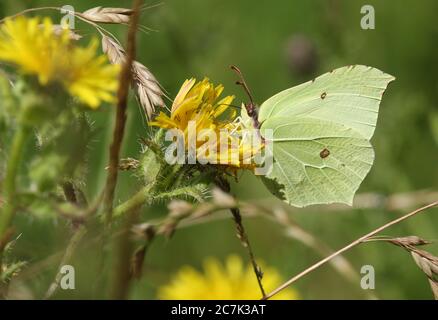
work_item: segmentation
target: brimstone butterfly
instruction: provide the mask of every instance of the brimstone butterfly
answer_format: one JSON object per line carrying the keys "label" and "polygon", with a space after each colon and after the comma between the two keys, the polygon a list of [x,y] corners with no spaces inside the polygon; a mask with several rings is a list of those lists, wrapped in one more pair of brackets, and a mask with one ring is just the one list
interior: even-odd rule
{"label": "brimstone butterfly", "polygon": [[[262,103],[257,113],[253,102],[243,78],[240,82],[248,92],[252,102],[246,105],[246,110],[242,109],[242,119],[252,118],[254,126],[260,129],[262,135],[265,130],[271,129],[273,133],[272,143],[266,145],[273,149],[273,169],[262,180],[271,192],[293,206],[302,207],[314,204],[345,203],[351,205],[355,193],[373,165],[374,153],[370,140],[374,133],[381,99],[388,84],[396,78],[375,68],[359,65],[353,65],[340,68],[320,76],[313,80],[280,92]],[[239,73],[238,68],[232,67]]]}

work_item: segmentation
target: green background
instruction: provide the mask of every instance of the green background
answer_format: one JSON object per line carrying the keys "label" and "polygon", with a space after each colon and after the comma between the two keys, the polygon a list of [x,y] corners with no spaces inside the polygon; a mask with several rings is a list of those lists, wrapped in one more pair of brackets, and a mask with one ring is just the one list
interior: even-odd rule
{"label": "green background", "polygon": [[[157,31],[139,34],[138,60],[150,68],[172,98],[186,78],[208,76],[212,81],[224,84],[226,93],[238,95],[238,102],[248,99],[234,83],[236,77],[229,69],[229,64],[236,64],[243,70],[257,101],[261,102],[281,90],[298,84],[337,67],[353,64],[363,64],[376,67],[397,77],[383,98],[376,133],[372,141],[376,151],[375,165],[358,192],[374,192],[384,195],[425,189],[434,190],[438,181],[438,79],[438,25],[436,21],[438,2],[433,0],[413,1],[277,1],[223,0],[219,1],[169,0],[160,6],[146,10],[142,18],[142,24]],[[246,253],[236,237],[232,219],[226,219],[179,230],[170,241],[158,237],[148,253],[143,279],[134,282],[131,299],[155,298],[155,289],[168,281],[170,276],[183,265],[201,266],[204,257],[213,256],[221,259],[234,252],[246,259]],[[23,215],[17,218],[17,228],[22,233],[14,253],[31,263],[20,280],[22,293],[40,298],[56,272],[57,259],[52,254],[62,251],[69,237],[69,230],[64,219],[38,218]],[[383,299],[431,299],[432,295],[426,279],[406,251],[384,243],[369,243],[351,250],[346,255],[358,273],[362,265],[374,265],[376,274],[375,295]],[[292,218],[330,247],[339,248],[363,234],[407,211],[390,211],[383,209],[329,211],[319,208],[291,211]],[[299,242],[285,237],[282,228],[261,218],[244,220],[257,257],[279,270],[285,279],[301,271],[319,258],[316,253]],[[295,286],[303,299],[362,299],[367,297],[359,285],[347,281],[329,266],[324,266],[297,282]],[[107,158],[106,145],[112,124],[111,106],[106,106],[92,116],[99,134],[95,137],[89,156],[90,165],[86,182],[87,194],[91,199],[101,189],[105,179]],[[58,292],[57,298],[91,298],[97,269],[95,254],[98,247],[94,236],[90,234],[75,257],[76,277],[76,290]],[[398,236],[417,235],[427,239],[438,239],[436,209],[385,231],[385,235]],[[148,135],[148,129],[135,101],[131,99],[127,132],[123,156],[137,157],[139,150],[138,138]],[[233,186],[234,192],[243,200],[274,201],[258,179],[245,172]],[[15,0],[0,2],[0,15],[5,16],[30,7],[66,5],[65,1]],[[135,191],[138,185],[130,173],[122,173],[117,198],[122,201]],[[366,4],[374,5],[376,17],[375,30],[362,30],[360,8]],[[99,5],[112,6],[129,5],[129,1],[69,1],[78,12]],[[165,216],[166,207],[158,205],[142,212],[142,220]],[[83,42],[88,42],[93,33],[89,27],[77,21],[76,28],[85,35]],[[124,42],[126,29],[122,26],[108,26]],[[306,53],[304,62],[292,56],[302,49]],[[62,17],[55,11],[43,11],[56,21]],[[437,254],[436,244],[427,249]]]}

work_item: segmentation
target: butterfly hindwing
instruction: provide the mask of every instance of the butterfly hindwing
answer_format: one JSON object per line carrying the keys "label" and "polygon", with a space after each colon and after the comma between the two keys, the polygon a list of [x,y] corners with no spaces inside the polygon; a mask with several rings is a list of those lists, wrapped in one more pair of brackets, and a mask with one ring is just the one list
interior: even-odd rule
{"label": "butterfly hindwing", "polygon": [[371,168],[374,158],[374,154],[371,144],[356,131],[339,124],[321,120],[296,117],[268,119],[264,124],[264,129],[273,129],[273,143],[266,146],[273,146],[273,156],[274,160],[272,171],[263,179],[269,189],[272,185],[285,201],[294,206],[301,207],[312,204],[337,202],[351,204],[355,192]]}

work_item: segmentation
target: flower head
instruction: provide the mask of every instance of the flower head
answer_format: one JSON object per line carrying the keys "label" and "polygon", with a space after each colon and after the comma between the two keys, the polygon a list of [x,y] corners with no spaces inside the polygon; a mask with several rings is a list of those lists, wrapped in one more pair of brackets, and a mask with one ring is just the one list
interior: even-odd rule
{"label": "flower head", "polygon": [[[181,299],[196,300],[253,300],[260,299],[260,290],[251,265],[244,267],[241,258],[235,255],[232,255],[227,258],[225,266],[215,259],[207,259],[204,264],[204,270],[202,273],[189,266],[183,267],[175,276],[168,285],[161,287],[158,292],[158,298],[165,300],[177,300]],[[267,291],[271,291],[281,284],[282,280],[278,272],[272,268],[264,268],[263,286]],[[299,297],[298,293],[293,289],[288,288],[273,297],[273,299],[289,300],[298,299]]]}
{"label": "flower head", "polygon": [[197,129],[203,129],[207,128],[216,129],[222,126],[224,122],[219,121],[219,117],[228,109],[235,96],[228,96],[220,100],[219,97],[224,89],[222,85],[214,86],[206,77],[203,81],[196,83],[196,79],[192,78],[184,82],[172,105],[170,117],[161,111],[159,115],[152,124],[164,128],[176,128],[183,131],[187,130],[189,121],[196,121],[196,125]]}
{"label": "flower head", "polygon": [[193,123],[197,133],[207,129],[213,131],[217,137],[215,150],[214,154],[210,154],[207,150],[212,146],[203,139],[196,140],[196,146],[198,155],[202,155],[214,163],[226,164],[235,167],[247,167],[252,168],[251,157],[262,148],[260,143],[256,148],[248,137],[244,138],[242,134],[243,128],[242,123],[236,118],[237,114],[236,110],[229,108],[234,99],[234,96],[227,96],[221,99],[220,96],[225,88],[221,85],[215,85],[206,78],[199,82],[192,78],[184,82],[172,105],[170,117],[163,112],[161,112],[150,125],[156,126],[167,129],[177,129],[184,132],[185,144],[188,145],[190,123]]}
{"label": "flower head", "polygon": [[96,54],[98,43],[94,38],[87,47],[79,47],[72,44],[69,30],[57,31],[49,17],[42,20],[38,17],[32,18],[21,16],[16,18],[7,18],[0,28],[0,61],[10,63],[16,66],[22,74],[36,76],[40,85],[45,86],[53,84],[59,84],[72,96],[92,108],[97,108],[103,101],[114,102],[114,93],[118,85],[117,76],[121,67],[109,64],[105,56]]}

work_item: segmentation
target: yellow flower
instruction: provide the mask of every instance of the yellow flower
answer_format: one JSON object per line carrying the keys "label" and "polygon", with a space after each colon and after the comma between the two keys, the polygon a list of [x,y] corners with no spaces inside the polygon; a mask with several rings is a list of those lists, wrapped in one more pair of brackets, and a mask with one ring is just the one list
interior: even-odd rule
{"label": "yellow flower", "polygon": [[157,126],[170,129],[175,128],[183,131],[187,131],[189,121],[196,121],[196,130],[208,128],[215,129],[222,124],[218,119],[228,108],[235,96],[228,96],[219,101],[218,99],[224,89],[222,85],[214,86],[206,77],[203,81],[196,83],[196,79],[192,78],[184,82],[172,105],[170,117],[161,112],[151,124]]}
{"label": "yellow flower", "polygon": [[[227,258],[225,266],[215,259],[210,258],[205,261],[204,266],[204,272],[202,273],[189,266],[185,266],[179,271],[168,285],[161,287],[158,291],[158,298],[164,300],[178,300],[182,299],[193,300],[256,300],[261,298],[260,290],[251,265],[244,268],[241,258],[235,255],[232,255]],[[275,269],[265,267],[264,270],[263,284],[266,291],[271,291],[283,283],[279,274]],[[288,288],[276,295],[271,299],[288,300],[299,299],[299,295],[294,289]]]}
{"label": "yellow flower", "polygon": [[[230,109],[230,105],[234,99],[234,96],[227,96],[222,99],[218,99],[225,88],[221,85],[214,86],[207,77],[197,83],[195,78],[191,78],[184,82],[172,105],[170,117],[163,112],[161,112],[150,125],[168,129],[179,129],[184,133],[185,145],[188,146],[188,131],[190,122],[194,122],[197,133],[205,129],[209,129],[215,132],[217,139],[216,151],[214,155],[215,159],[210,159],[220,164],[225,164],[236,167],[243,167],[252,168],[255,166],[250,162],[252,156],[261,149],[261,145],[255,147],[248,139],[243,139],[241,133],[243,128],[241,123],[236,118],[237,113],[235,109],[225,112]],[[201,139],[196,141],[197,154],[201,154],[207,158],[209,157],[207,150],[208,146],[207,142]],[[225,152],[220,150],[221,145],[226,145]],[[229,132],[225,135],[221,135],[221,132]],[[233,157],[236,153],[237,157]]]}
{"label": "yellow flower", "polygon": [[42,23],[40,17],[30,18],[21,16],[13,19],[7,18],[0,28],[0,61],[10,63],[18,67],[21,73],[27,75],[33,75],[37,77],[40,85],[45,86],[52,84],[61,84],[70,95],[92,108],[97,108],[103,101],[114,102],[114,93],[118,85],[119,66],[109,64],[105,56],[96,54],[99,42],[94,38],[87,47],[77,47],[71,41],[68,30],[56,35],[51,18],[44,18]]}

